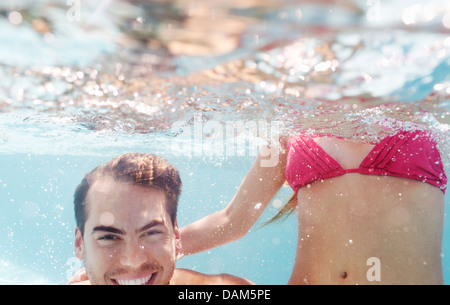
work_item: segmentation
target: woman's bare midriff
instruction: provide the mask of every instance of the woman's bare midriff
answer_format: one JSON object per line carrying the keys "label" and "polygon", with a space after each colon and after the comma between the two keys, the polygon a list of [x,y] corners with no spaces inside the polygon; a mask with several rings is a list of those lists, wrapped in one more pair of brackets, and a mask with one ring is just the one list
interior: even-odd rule
{"label": "woman's bare midriff", "polygon": [[[441,251],[444,210],[444,196],[441,190],[427,183],[410,179],[387,176],[373,176],[356,173],[348,173],[342,176],[313,183],[300,189],[298,193],[298,202],[299,232],[296,259],[289,284],[443,284],[441,259]],[[357,168],[374,146],[370,144],[362,144],[331,137],[321,137],[313,139],[344,168]]]}
{"label": "woman's bare midriff", "polygon": [[293,272],[289,284],[443,284],[441,252],[444,200],[443,192],[432,185],[411,179],[383,176],[371,176],[354,173],[349,173],[339,177],[315,182],[308,186],[301,188],[298,194],[298,204],[299,230],[297,254]]}

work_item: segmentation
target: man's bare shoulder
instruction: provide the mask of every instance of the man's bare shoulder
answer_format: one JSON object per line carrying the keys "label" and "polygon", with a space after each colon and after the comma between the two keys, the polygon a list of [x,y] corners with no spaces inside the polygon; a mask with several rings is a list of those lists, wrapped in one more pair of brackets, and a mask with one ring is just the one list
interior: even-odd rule
{"label": "man's bare shoulder", "polygon": [[89,285],[91,284],[88,278],[87,273],[85,268],[84,267],[80,270],[71,278],[67,284],[70,285]]}
{"label": "man's bare shoulder", "polygon": [[204,274],[194,271],[186,269],[176,269],[173,276],[170,284],[173,285],[254,285],[254,283],[246,279],[231,275],[227,274],[222,274],[212,275]]}

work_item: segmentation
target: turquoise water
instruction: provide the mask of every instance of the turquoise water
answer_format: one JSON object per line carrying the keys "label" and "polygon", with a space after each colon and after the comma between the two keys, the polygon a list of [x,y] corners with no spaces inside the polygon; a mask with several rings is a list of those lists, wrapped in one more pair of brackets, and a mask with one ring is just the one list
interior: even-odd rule
{"label": "turquoise water", "polygon": [[[0,284],[64,284],[82,264],[73,255],[74,223],[72,198],[74,190],[86,172],[120,153],[131,151],[161,154],[180,170],[184,186],[179,205],[179,225],[183,226],[222,208],[228,203],[254,160],[256,144],[279,132],[331,133],[361,141],[378,139],[394,127],[416,125],[431,129],[438,139],[447,173],[449,168],[450,58],[450,7],[443,1],[344,1],[339,5],[315,1],[207,2],[170,1],[164,4],[150,1],[98,1],[74,1],[68,6],[65,1],[8,1],[0,5],[0,167]],[[292,194],[285,186],[273,201],[259,222],[243,239],[216,249],[180,259],[178,266],[208,273],[229,273],[248,278],[258,284],[285,284],[289,279],[296,249],[297,233],[296,216],[269,226],[262,226]],[[446,217],[442,252],[445,282],[450,284],[450,226]],[[448,216],[450,197],[447,193],[445,209]]]}

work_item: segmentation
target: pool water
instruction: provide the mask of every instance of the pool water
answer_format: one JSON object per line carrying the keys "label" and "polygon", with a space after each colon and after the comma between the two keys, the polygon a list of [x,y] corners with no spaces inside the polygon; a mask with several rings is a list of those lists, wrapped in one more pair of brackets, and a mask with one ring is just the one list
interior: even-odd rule
{"label": "pool water", "polygon": [[[179,169],[183,183],[178,222],[183,226],[226,206],[253,162],[258,144],[281,133],[333,134],[359,141],[377,141],[397,127],[428,128],[438,141],[447,175],[450,164],[450,7],[446,1],[332,1],[166,1],[43,1],[6,1],[0,5],[0,202],[0,284],[64,284],[82,265],[73,255],[74,226],[73,193],[84,174],[118,154],[130,151],[148,152],[163,156]],[[297,242],[297,222],[295,216],[268,226],[263,226],[289,198],[292,191],[286,186],[281,190],[250,233],[237,242],[181,259],[176,266],[208,273],[229,273],[247,278],[258,284],[286,284],[291,273]],[[450,226],[446,217],[442,252],[445,282],[450,284]],[[447,192],[445,199],[446,216],[450,208],[450,196]]]}

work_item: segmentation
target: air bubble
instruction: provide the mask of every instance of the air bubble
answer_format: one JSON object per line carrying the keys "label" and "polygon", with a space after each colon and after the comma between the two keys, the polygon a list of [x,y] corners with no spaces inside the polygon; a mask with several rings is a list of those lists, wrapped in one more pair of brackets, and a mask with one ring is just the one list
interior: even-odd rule
{"label": "air bubble", "polygon": [[114,215],[112,213],[108,212],[104,212],[100,217],[99,222],[100,220],[101,225],[106,226],[110,226],[114,223],[115,219]]}

